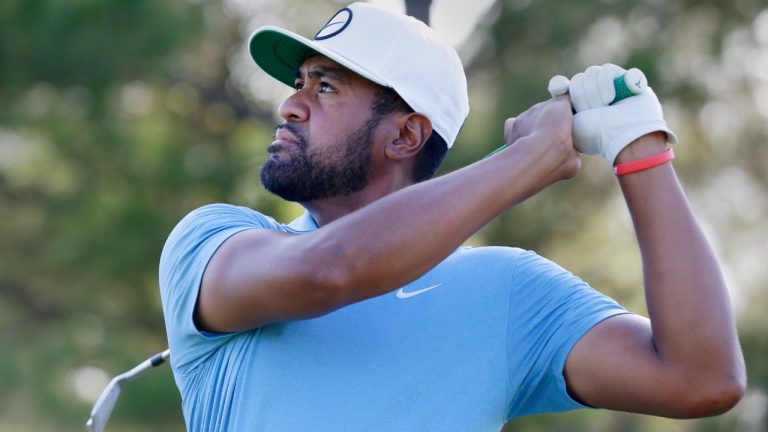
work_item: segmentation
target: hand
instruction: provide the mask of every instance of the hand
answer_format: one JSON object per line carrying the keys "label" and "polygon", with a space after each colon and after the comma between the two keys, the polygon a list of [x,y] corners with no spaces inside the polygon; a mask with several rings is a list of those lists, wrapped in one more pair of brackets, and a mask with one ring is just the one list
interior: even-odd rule
{"label": "hand", "polygon": [[530,177],[541,177],[542,182],[541,187],[559,180],[572,177],[577,174],[580,167],[580,159],[573,146],[572,136],[572,127],[573,117],[569,99],[565,96],[558,96],[544,102],[536,104],[515,118],[510,118],[505,121],[504,134],[505,142],[517,158],[522,158],[528,161]]}
{"label": "hand", "polygon": [[620,151],[637,139],[647,134],[658,131],[666,132],[667,142],[674,143],[678,140],[664,120],[660,103],[650,86],[642,93],[622,100],[609,106],[615,95],[613,80],[626,72],[623,68],[612,64],[606,64],[602,66],[591,66],[583,73],[576,74],[571,80],[568,88],[574,110],[573,138],[575,147],[581,152],[587,154],[601,154],[612,166]]}
{"label": "hand", "polygon": [[628,71],[611,63],[607,63],[602,66],[591,66],[587,68],[585,72],[580,72],[573,76],[568,87],[568,91],[570,95],[574,111],[577,113],[591,109],[601,108],[610,105],[616,94],[614,83],[614,79],[621,76]]}
{"label": "hand", "polygon": [[537,103],[516,117],[511,117],[506,120],[504,126],[504,141],[507,146],[514,144],[518,139],[529,136],[535,132],[542,132],[548,130],[553,134],[557,128],[565,128],[571,131],[573,116],[569,106],[568,98],[560,96],[543,102]]}

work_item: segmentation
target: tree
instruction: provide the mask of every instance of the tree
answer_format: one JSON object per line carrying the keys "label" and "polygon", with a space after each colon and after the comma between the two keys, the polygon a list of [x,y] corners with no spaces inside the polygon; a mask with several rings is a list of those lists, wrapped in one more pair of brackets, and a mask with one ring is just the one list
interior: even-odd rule
{"label": "tree", "polygon": [[[243,44],[256,25],[280,23],[308,35],[339,7],[338,1],[224,2],[130,1],[75,2],[10,0],[0,3],[0,211],[0,323],[7,329],[0,338],[0,429],[19,431],[80,430],[106,377],[125,370],[166,346],[156,275],[159,254],[167,234],[182,216],[197,206],[216,201],[247,205],[286,221],[301,210],[269,196],[258,185],[258,169],[273,130],[275,85],[248,61]],[[512,0],[497,3],[461,50],[470,83],[472,112],[442,171],[448,171],[479,159],[501,143],[501,122],[544,97],[549,76],[574,73],[593,63],[609,61],[643,69],[663,102],[670,124],[682,139],[675,165],[726,267],[737,304],[750,376],[748,404],[716,419],[686,423],[597,411],[518,419],[508,427],[515,430],[686,431],[766,430],[765,395],[768,391],[768,364],[762,360],[768,339],[763,317],[768,298],[764,260],[768,214],[767,79],[762,61],[768,51],[768,13],[759,1],[681,0],[659,2],[587,0],[578,2]],[[476,244],[504,244],[536,249],[639,312],[641,274],[625,270],[638,267],[633,238],[616,188],[602,161],[589,159],[577,179],[557,185],[498,219],[471,240]],[[111,426],[116,430],[183,430],[180,401],[168,369],[130,384],[119,401]],[[430,0],[407,0],[407,12],[429,23]]]}

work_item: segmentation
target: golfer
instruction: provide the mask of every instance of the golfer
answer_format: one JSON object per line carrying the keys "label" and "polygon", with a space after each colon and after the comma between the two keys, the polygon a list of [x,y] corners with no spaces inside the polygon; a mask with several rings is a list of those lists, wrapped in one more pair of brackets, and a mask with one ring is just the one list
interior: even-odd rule
{"label": "golfer", "polygon": [[[614,80],[625,71],[614,65],[593,66],[569,80],[568,93],[535,105],[504,125],[505,150],[457,171],[430,180],[455,140],[469,111],[465,76],[458,55],[419,21],[357,2],[338,11],[310,40],[276,27],[262,27],[250,37],[250,54],[264,71],[296,91],[277,108],[281,118],[260,176],[266,189],[307,209],[303,216],[286,225],[253,209],[217,203],[194,210],[179,223],[167,239],[160,262],[160,284],[172,362],[189,431],[498,431],[509,419],[530,414],[593,407],[681,418],[717,415],[730,409],[745,391],[745,372],[723,276],[676,180],[669,144],[677,140],[664,121],[658,99],[651,89],[611,105]],[[467,247],[461,245],[488,222],[557,181],[574,177],[580,169],[580,153],[600,154],[613,166],[634,222],[642,259],[649,319],[630,313],[571,273],[533,252],[509,247]]]}

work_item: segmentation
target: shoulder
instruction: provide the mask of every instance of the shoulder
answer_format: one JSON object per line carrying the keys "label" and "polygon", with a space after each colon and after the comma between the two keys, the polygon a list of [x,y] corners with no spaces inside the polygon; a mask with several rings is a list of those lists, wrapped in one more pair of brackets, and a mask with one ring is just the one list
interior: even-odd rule
{"label": "shoulder", "polygon": [[183,218],[174,229],[174,232],[182,230],[191,226],[225,226],[235,224],[250,224],[272,229],[280,229],[284,226],[278,223],[272,218],[249,208],[227,204],[217,203],[203,206],[192,211]]}
{"label": "shoulder", "polygon": [[207,238],[228,230],[248,228],[260,228],[278,230],[285,230],[284,225],[278,223],[272,218],[249,208],[227,204],[209,204],[191,211],[177,224],[171,232],[165,244],[165,249],[184,239],[200,238]]}
{"label": "shoulder", "polygon": [[204,266],[212,254],[226,239],[239,232],[249,229],[267,229],[285,231],[285,226],[278,223],[272,218],[248,208],[226,204],[211,204],[196,209],[187,214],[173,229],[165,242],[160,259],[161,288],[167,282],[165,279],[186,274],[193,267]]}
{"label": "shoulder", "polygon": [[491,278],[503,283],[513,291],[524,294],[552,295],[556,290],[565,295],[581,290],[592,293],[594,290],[578,277],[554,262],[533,251],[511,247],[489,246],[491,247],[461,247],[444,262],[443,270],[454,274],[458,277],[469,275],[473,278],[478,279]]}
{"label": "shoulder", "polygon": [[456,250],[453,254],[448,257],[446,261],[455,264],[465,263],[470,264],[474,264],[481,262],[490,265],[510,265],[517,261],[518,257],[529,252],[523,249],[513,247],[497,246],[484,246],[480,247],[462,246]]}
{"label": "shoulder", "polygon": [[520,271],[534,271],[536,267],[549,262],[534,252],[516,247],[494,246],[473,247],[463,246],[458,249],[450,256],[444,262],[446,268],[467,271],[489,273],[509,276]]}

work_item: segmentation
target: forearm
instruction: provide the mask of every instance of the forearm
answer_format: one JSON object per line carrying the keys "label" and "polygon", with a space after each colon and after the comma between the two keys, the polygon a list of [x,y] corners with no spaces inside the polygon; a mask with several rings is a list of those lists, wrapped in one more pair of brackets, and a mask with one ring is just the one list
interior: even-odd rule
{"label": "forearm", "polygon": [[215,331],[239,331],[278,322],[320,316],[347,305],[386,293],[415,279],[442,260],[485,223],[534,191],[529,183],[512,181],[517,177],[523,178],[524,161],[506,152],[445,176],[402,189],[304,235],[286,235],[265,230],[247,230],[234,236],[220,247],[206,269],[200,295],[198,319],[204,329]]}
{"label": "forearm", "polygon": [[[647,305],[651,321],[654,343],[660,361],[666,366],[681,369],[705,385],[707,377],[715,373],[719,379],[726,373],[734,380],[743,380],[743,363],[738,344],[732,311],[719,265],[692,213],[671,164],[665,165],[620,177],[620,183],[634,222],[643,262]],[[621,153],[618,162],[633,160],[660,152],[666,146],[662,134],[644,136]]]}
{"label": "forearm", "polygon": [[323,258],[341,265],[344,276],[342,285],[349,287],[340,300],[343,305],[387,292],[416,278],[444,259],[481,227],[505,210],[535,193],[551,181],[539,179],[532,173],[543,170],[537,164],[549,164],[518,150],[540,146],[552,146],[543,136],[535,135],[520,139],[515,148],[438,178],[411,186],[387,196],[326,226],[317,232],[319,243],[327,245],[331,253]]}

